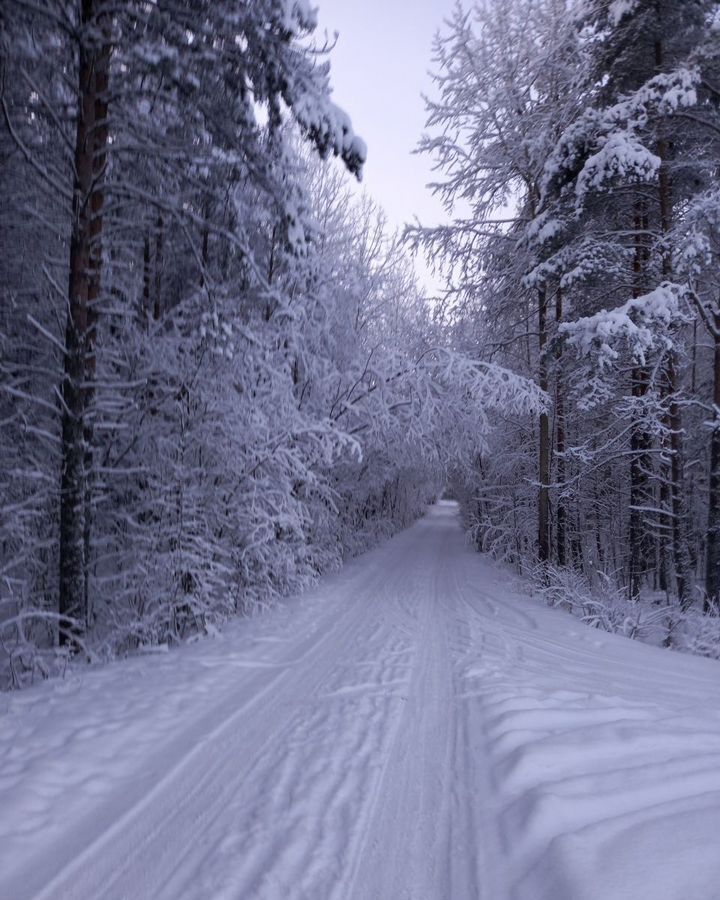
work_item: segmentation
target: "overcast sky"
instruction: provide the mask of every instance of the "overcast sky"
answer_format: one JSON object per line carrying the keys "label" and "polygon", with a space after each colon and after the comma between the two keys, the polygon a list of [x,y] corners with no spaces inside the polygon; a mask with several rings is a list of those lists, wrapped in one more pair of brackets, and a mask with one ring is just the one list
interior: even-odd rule
{"label": "overcast sky", "polygon": [[330,56],[333,98],[351,117],[354,128],[368,144],[368,157],[363,180],[366,189],[385,210],[392,224],[398,227],[417,215],[425,225],[442,219],[442,207],[424,186],[433,178],[430,159],[424,155],[411,155],[424,128],[426,116],[421,92],[432,93],[432,84],[427,72],[432,68],[431,49],[433,36],[451,10],[453,0],[314,0],[319,9],[319,34],[339,32],[337,44]]}

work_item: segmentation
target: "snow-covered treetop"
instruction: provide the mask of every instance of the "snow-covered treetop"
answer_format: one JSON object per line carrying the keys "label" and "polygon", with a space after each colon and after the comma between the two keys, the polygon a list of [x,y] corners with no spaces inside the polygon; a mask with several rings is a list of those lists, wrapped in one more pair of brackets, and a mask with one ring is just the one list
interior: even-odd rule
{"label": "snow-covered treetop", "polygon": [[575,179],[576,204],[579,212],[589,193],[603,190],[615,183],[626,181],[646,182],[656,176],[660,163],[659,158],[645,146],[643,134],[651,115],[667,116],[684,107],[689,107],[697,104],[697,88],[700,82],[700,73],[695,67],[682,66],[672,72],[659,74],[650,79],[637,90],[602,110],[590,108],[564,131],[546,164],[542,180],[542,192],[545,196],[554,186],[568,179]]}
{"label": "snow-covered treetop", "polygon": [[[222,137],[227,149],[231,134],[237,142],[247,144],[250,133],[262,130],[257,120],[257,108],[264,108],[275,126],[281,121],[284,112],[289,113],[321,156],[336,155],[359,179],[367,153],[363,140],[355,134],[349,116],[332,101],[326,47],[314,45],[312,41],[317,24],[317,11],[305,0],[257,0],[242,4],[199,0],[191,26],[183,10],[166,5],[132,3],[116,19],[114,40],[117,63],[126,73],[132,59],[140,63],[146,79],[152,74],[162,78],[162,88],[169,96],[193,94],[202,102],[196,118],[201,122],[223,92],[228,98],[223,107],[227,124]],[[151,105],[157,117],[157,86],[151,86]],[[202,143],[208,143],[208,134],[202,136]]]}

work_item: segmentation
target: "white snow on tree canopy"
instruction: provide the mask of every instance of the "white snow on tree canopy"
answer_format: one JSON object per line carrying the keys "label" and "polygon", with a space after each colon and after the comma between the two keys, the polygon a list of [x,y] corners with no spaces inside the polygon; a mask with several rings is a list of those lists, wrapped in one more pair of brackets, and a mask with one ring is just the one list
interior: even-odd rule
{"label": "white snow on tree canopy", "polygon": [[601,191],[612,186],[614,182],[633,180],[642,182],[651,180],[658,172],[661,162],[660,158],[649,150],[631,133],[615,133],[605,140],[599,150],[592,154],[585,163],[576,183],[575,189],[578,206],[582,206],[587,193]]}
{"label": "white snow on tree canopy", "polygon": [[297,34],[303,31],[312,31],[317,27],[318,21],[318,13],[317,8],[311,6],[308,0],[283,0],[281,14],[281,20],[287,30]]}
{"label": "white snow on tree canopy", "polygon": [[644,296],[632,299],[614,309],[601,311],[573,322],[561,323],[559,333],[567,338],[569,344],[577,348],[581,356],[595,355],[601,369],[613,364],[619,357],[617,346],[622,340],[628,342],[633,359],[642,366],[646,363],[648,353],[659,346],[668,344],[667,329],[683,319],[681,304],[684,293],[683,288],[673,283],[665,282]]}
{"label": "white snow on tree canopy", "polygon": [[668,73],[661,73],[651,78],[637,90],[602,110],[588,108],[580,118],[565,129],[545,165],[541,183],[543,196],[547,194],[555,182],[574,175],[579,170],[576,193],[579,204],[583,202],[585,195],[592,190],[601,190],[619,178],[642,180],[654,177],[659,167],[657,156],[642,143],[645,139],[641,134],[651,114],[666,116],[697,103],[697,86],[700,80],[700,72],[694,67],[685,66]]}
{"label": "white snow on tree canopy", "polygon": [[329,100],[325,91],[303,89],[299,91],[292,85],[287,88],[286,98],[291,106],[295,117],[302,130],[309,136],[323,156],[331,154],[341,157],[351,172],[361,177],[362,167],[367,157],[367,148],[365,143],[353,130],[350,117],[339,107]]}
{"label": "white snow on tree canopy", "polygon": [[552,240],[562,232],[563,224],[558,218],[554,216],[548,211],[544,211],[537,216],[529,223],[525,229],[525,234],[529,242],[535,243],[540,246]]}
{"label": "white snow on tree canopy", "polygon": [[617,26],[624,17],[637,9],[639,0],[611,0],[608,9],[608,18],[613,26]]}

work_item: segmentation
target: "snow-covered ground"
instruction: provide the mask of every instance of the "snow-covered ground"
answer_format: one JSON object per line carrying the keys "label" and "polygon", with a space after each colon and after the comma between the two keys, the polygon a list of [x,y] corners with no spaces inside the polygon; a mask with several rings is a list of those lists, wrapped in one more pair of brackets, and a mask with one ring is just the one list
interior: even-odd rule
{"label": "snow-covered ground", "polygon": [[444,503],[406,532],[322,581],[318,588],[259,619],[235,623],[221,636],[166,654],[86,671],[0,700],[0,898],[81,898],[383,900],[638,900],[712,900],[720,895],[720,664],[675,654],[591,630],[514,592],[507,572],[467,548],[452,504]]}

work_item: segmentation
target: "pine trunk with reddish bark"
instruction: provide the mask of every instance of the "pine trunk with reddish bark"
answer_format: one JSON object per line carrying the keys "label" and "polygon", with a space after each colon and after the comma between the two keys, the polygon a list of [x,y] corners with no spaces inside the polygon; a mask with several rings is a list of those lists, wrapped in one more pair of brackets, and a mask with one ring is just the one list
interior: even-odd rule
{"label": "pine trunk with reddish bark", "polygon": [[98,0],[83,0],[79,47],[78,110],[74,155],[75,170],[69,268],[68,299],[62,396],[62,450],[59,552],[59,611],[61,618],[60,643],[71,643],[85,631],[89,617],[88,562],[91,539],[91,500],[89,479],[92,468],[92,428],[89,414],[95,370],[95,338],[102,269],[102,215],[104,200],[103,184],[107,147],[107,92],[110,48],[96,37],[103,29]]}

